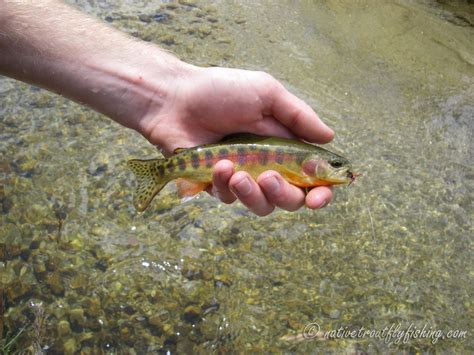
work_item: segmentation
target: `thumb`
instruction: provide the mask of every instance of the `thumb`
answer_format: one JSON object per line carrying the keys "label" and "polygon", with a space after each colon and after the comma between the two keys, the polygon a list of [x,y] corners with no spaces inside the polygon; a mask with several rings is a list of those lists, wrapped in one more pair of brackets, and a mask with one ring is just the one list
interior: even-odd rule
{"label": "thumb", "polygon": [[332,140],[334,136],[334,131],[323,122],[314,111],[314,110],[303,101],[288,91],[281,85],[273,92],[273,96],[271,111],[274,117],[293,133],[309,142],[320,143],[326,143]]}

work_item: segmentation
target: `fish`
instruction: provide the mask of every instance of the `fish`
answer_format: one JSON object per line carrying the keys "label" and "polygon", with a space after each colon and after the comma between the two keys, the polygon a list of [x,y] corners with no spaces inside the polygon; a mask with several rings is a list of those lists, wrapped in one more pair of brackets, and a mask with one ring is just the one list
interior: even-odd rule
{"label": "fish", "polygon": [[234,171],[247,171],[254,179],[266,170],[275,170],[289,183],[302,188],[348,184],[352,183],[358,174],[352,172],[351,163],[345,158],[322,147],[298,140],[276,137],[271,137],[245,133],[231,135],[216,143],[202,145],[190,148],[178,148],[174,151],[172,156],[166,159],[151,159],[147,160],[133,159],[127,162],[129,167],[136,177],[137,182],[133,203],[137,211],[142,212],[147,208],[153,199],[169,181],[175,180],[178,188],[178,195],[183,198],[194,196],[212,184],[212,173],[214,165],[219,161],[225,159],[234,162]]}

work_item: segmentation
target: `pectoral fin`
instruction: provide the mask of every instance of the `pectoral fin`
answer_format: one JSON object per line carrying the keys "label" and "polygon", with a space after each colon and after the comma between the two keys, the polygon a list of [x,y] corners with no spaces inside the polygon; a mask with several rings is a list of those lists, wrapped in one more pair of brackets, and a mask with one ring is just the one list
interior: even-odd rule
{"label": "pectoral fin", "polygon": [[301,174],[289,169],[285,167],[282,167],[278,170],[280,170],[280,174],[290,183],[296,186],[303,187],[310,186],[306,180],[306,177]]}

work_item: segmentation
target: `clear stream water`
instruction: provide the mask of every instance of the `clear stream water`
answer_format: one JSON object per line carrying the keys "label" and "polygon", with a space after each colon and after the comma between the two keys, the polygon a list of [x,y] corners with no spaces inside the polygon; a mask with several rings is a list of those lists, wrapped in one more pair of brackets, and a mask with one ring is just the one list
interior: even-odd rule
{"label": "clear stream water", "polygon": [[[348,188],[337,188],[334,201],[320,212],[303,209],[295,213],[279,211],[266,218],[253,217],[241,204],[225,205],[204,194],[187,203],[180,203],[171,184],[143,215],[136,214],[131,203],[134,181],[124,163],[127,159],[156,157],[158,153],[142,137],[83,107],[48,92],[5,78],[0,78],[0,197],[1,219],[0,244],[1,299],[0,344],[4,352],[30,350],[57,353],[140,353],[166,351],[186,353],[204,351],[329,353],[380,352],[464,353],[473,352],[473,229],[474,5],[461,1],[218,1],[214,2],[90,1],[74,1],[74,5],[133,35],[157,43],[196,65],[216,65],[268,71],[310,104],[337,133],[329,148],[344,154],[364,176]],[[363,329],[374,332],[352,337],[347,333]],[[334,339],[324,335],[341,329],[347,331]],[[321,331],[303,334],[303,329]]]}

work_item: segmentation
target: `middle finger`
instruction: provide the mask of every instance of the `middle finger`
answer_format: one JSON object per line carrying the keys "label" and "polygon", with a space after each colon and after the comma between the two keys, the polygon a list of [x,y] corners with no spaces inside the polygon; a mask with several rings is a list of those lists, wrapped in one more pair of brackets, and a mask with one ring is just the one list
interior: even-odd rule
{"label": "middle finger", "polygon": [[241,202],[257,215],[262,216],[268,215],[270,213],[274,210],[274,206],[270,203],[267,200],[259,185],[252,179],[248,173],[241,171],[234,174],[229,181],[229,186],[231,190]]}

